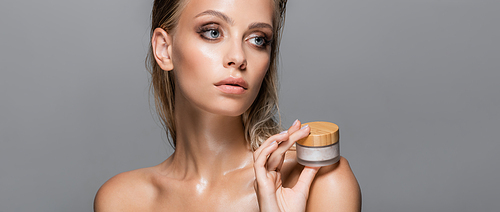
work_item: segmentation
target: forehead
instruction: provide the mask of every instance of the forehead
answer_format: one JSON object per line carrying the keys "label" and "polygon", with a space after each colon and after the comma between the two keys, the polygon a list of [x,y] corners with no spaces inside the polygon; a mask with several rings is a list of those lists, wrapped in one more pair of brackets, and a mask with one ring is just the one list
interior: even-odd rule
{"label": "forehead", "polygon": [[180,22],[194,19],[197,15],[205,11],[209,10],[213,10],[224,13],[228,16],[233,20],[235,24],[243,24],[245,25],[249,23],[258,22],[268,23],[268,24],[272,25],[273,14],[274,6],[273,0],[188,0],[187,4],[181,14]]}

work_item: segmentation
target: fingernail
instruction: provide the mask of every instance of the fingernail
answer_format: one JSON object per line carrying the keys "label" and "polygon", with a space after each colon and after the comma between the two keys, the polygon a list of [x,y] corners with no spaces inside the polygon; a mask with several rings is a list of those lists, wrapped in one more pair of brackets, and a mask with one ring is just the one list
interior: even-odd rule
{"label": "fingernail", "polygon": [[286,130],[279,133],[280,134],[284,134],[289,132]]}
{"label": "fingernail", "polygon": [[293,126],[300,120],[297,119],[293,122],[292,126]]}
{"label": "fingernail", "polygon": [[307,124],[305,125],[302,127],[301,126],[301,130],[306,128],[310,126]]}
{"label": "fingernail", "polygon": [[273,145],[277,142],[275,141],[277,140],[273,141],[270,145]]}

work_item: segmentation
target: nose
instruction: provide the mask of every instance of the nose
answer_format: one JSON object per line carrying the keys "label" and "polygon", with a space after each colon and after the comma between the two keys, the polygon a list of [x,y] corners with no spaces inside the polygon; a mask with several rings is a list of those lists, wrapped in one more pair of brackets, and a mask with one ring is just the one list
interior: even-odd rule
{"label": "nose", "polygon": [[247,61],[245,53],[242,45],[243,43],[242,42],[234,41],[228,47],[228,49],[224,59],[224,67],[228,68],[231,67],[238,68],[236,69],[242,70],[246,69]]}

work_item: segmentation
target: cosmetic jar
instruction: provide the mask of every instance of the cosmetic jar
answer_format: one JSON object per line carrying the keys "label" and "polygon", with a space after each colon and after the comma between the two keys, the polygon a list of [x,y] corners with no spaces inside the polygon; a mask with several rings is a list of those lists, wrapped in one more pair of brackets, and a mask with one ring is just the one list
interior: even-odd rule
{"label": "cosmetic jar", "polygon": [[296,142],[296,150],[298,163],[299,163],[305,166],[315,167],[331,165],[339,161],[340,157],[339,134],[339,129],[337,125],[333,123],[327,122],[311,122],[303,124],[302,126],[309,125],[310,129],[310,134],[306,137],[301,139]]}

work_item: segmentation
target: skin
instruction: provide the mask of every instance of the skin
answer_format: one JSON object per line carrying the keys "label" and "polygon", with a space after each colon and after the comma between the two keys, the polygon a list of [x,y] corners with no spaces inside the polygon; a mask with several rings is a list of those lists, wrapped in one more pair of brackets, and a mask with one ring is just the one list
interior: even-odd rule
{"label": "skin", "polygon": [[[155,29],[152,41],[155,59],[163,70],[175,72],[175,117],[177,129],[177,144],[175,152],[166,160],[157,166],[121,173],[108,180],[98,191],[94,204],[94,211],[305,211],[360,211],[361,196],[358,184],[345,157],[333,165],[320,168],[304,167],[297,163],[295,152],[288,150],[297,140],[308,135],[310,128],[300,128],[300,121],[296,121],[286,132],[270,137],[254,153],[245,140],[241,114],[248,109],[257,96],[263,78],[269,66],[270,46],[260,44],[272,35],[273,2],[268,0],[215,0],[209,1],[191,0],[182,11],[178,25],[173,32],[166,33],[163,29]],[[247,82],[247,88],[242,94],[227,94],[214,85],[227,77],[241,78]]]}

